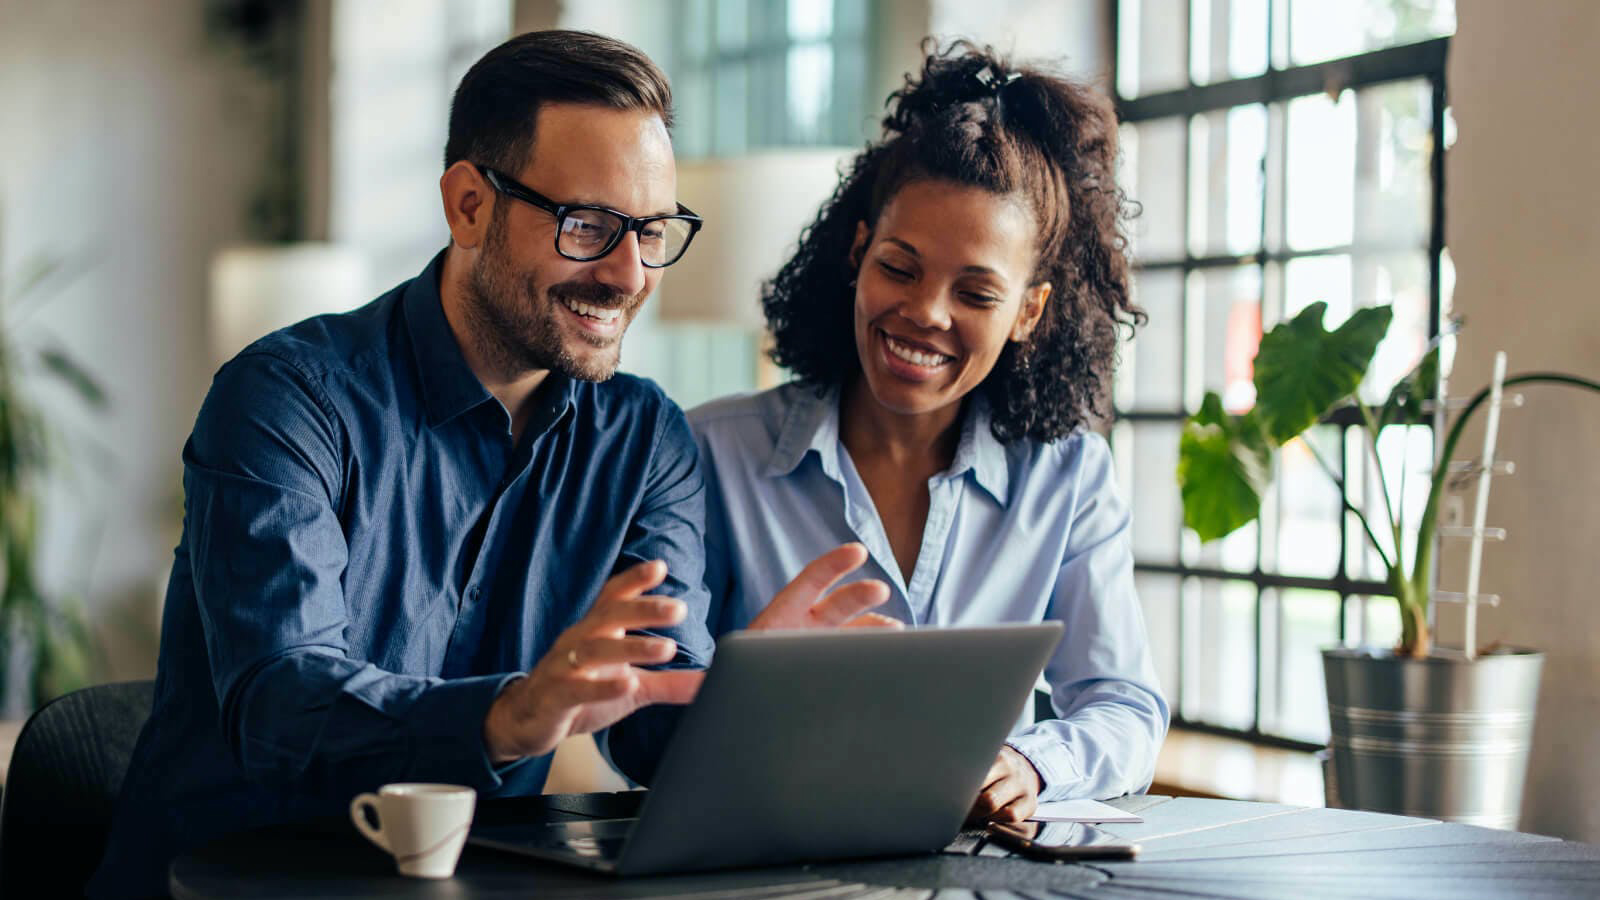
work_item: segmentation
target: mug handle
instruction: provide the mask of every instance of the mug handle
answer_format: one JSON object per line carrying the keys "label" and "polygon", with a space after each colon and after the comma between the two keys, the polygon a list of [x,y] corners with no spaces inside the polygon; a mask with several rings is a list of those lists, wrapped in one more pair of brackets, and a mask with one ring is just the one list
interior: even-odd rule
{"label": "mug handle", "polygon": [[[392,852],[381,829],[382,823],[378,808],[379,798],[375,793],[367,792],[360,794],[353,799],[350,806],[350,816],[355,827],[369,840],[386,851]],[[379,827],[375,828],[369,823],[365,811],[370,808],[374,818],[379,821]]]}

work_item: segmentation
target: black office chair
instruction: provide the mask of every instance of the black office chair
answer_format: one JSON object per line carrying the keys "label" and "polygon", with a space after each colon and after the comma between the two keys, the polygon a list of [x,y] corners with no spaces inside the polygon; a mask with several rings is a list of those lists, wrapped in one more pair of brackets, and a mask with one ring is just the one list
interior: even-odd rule
{"label": "black office chair", "polygon": [[0,897],[80,896],[103,853],[117,796],[139,733],[150,713],[154,695],[153,680],[93,686],[58,698],[36,711],[26,722],[16,744],[0,803]]}

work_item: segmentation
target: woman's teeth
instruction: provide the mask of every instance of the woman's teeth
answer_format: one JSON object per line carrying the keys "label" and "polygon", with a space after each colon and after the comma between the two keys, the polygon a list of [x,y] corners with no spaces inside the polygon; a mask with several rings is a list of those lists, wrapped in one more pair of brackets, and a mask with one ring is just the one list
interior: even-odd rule
{"label": "woman's teeth", "polygon": [[920,350],[902,342],[889,335],[885,334],[886,344],[891,353],[897,357],[916,365],[926,367],[936,367],[951,361],[954,357]]}
{"label": "woman's teeth", "polygon": [[564,300],[563,303],[571,310],[583,316],[603,322],[611,322],[620,317],[622,310],[618,308],[599,307],[571,300]]}

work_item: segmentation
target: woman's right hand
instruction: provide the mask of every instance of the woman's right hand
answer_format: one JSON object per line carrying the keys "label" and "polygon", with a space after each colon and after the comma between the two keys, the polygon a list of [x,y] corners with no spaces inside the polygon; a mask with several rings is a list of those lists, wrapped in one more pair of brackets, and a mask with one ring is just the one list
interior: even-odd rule
{"label": "woman's right hand", "polygon": [[890,617],[868,611],[886,601],[890,595],[888,585],[874,578],[853,582],[830,592],[830,588],[846,575],[862,566],[869,557],[866,548],[859,543],[847,543],[824,554],[806,566],[747,626],[750,630],[805,629],[850,626],[901,628],[903,623]]}

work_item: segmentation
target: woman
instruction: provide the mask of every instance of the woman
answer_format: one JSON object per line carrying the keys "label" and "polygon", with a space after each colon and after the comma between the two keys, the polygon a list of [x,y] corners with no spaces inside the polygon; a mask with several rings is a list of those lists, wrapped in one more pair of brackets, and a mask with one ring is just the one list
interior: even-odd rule
{"label": "woman", "polygon": [[1115,124],[1110,105],[1085,87],[960,43],[927,59],[921,74],[892,96],[883,138],[862,153],[762,298],[776,344],[772,357],[798,376],[795,382],[764,393],[716,401],[691,412],[709,484],[708,571],[713,597],[723,598],[718,631],[741,627],[808,561],[841,542],[860,541],[871,555],[861,574],[888,582],[892,597],[877,611],[918,626],[1062,620],[1066,635],[1045,670],[1056,717],[1035,724],[1027,714],[1003,747],[972,810],[973,819],[1024,820],[1041,800],[1114,796],[1148,786],[1169,714],[1156,682],[1133,584],[1128,512],[1115,493],[1111,458],[1105,440],[1083,427],[1108,389],[1120,326],[1143,318],[1129,300],[1120,222],[1124,199],[1114,184]]}

